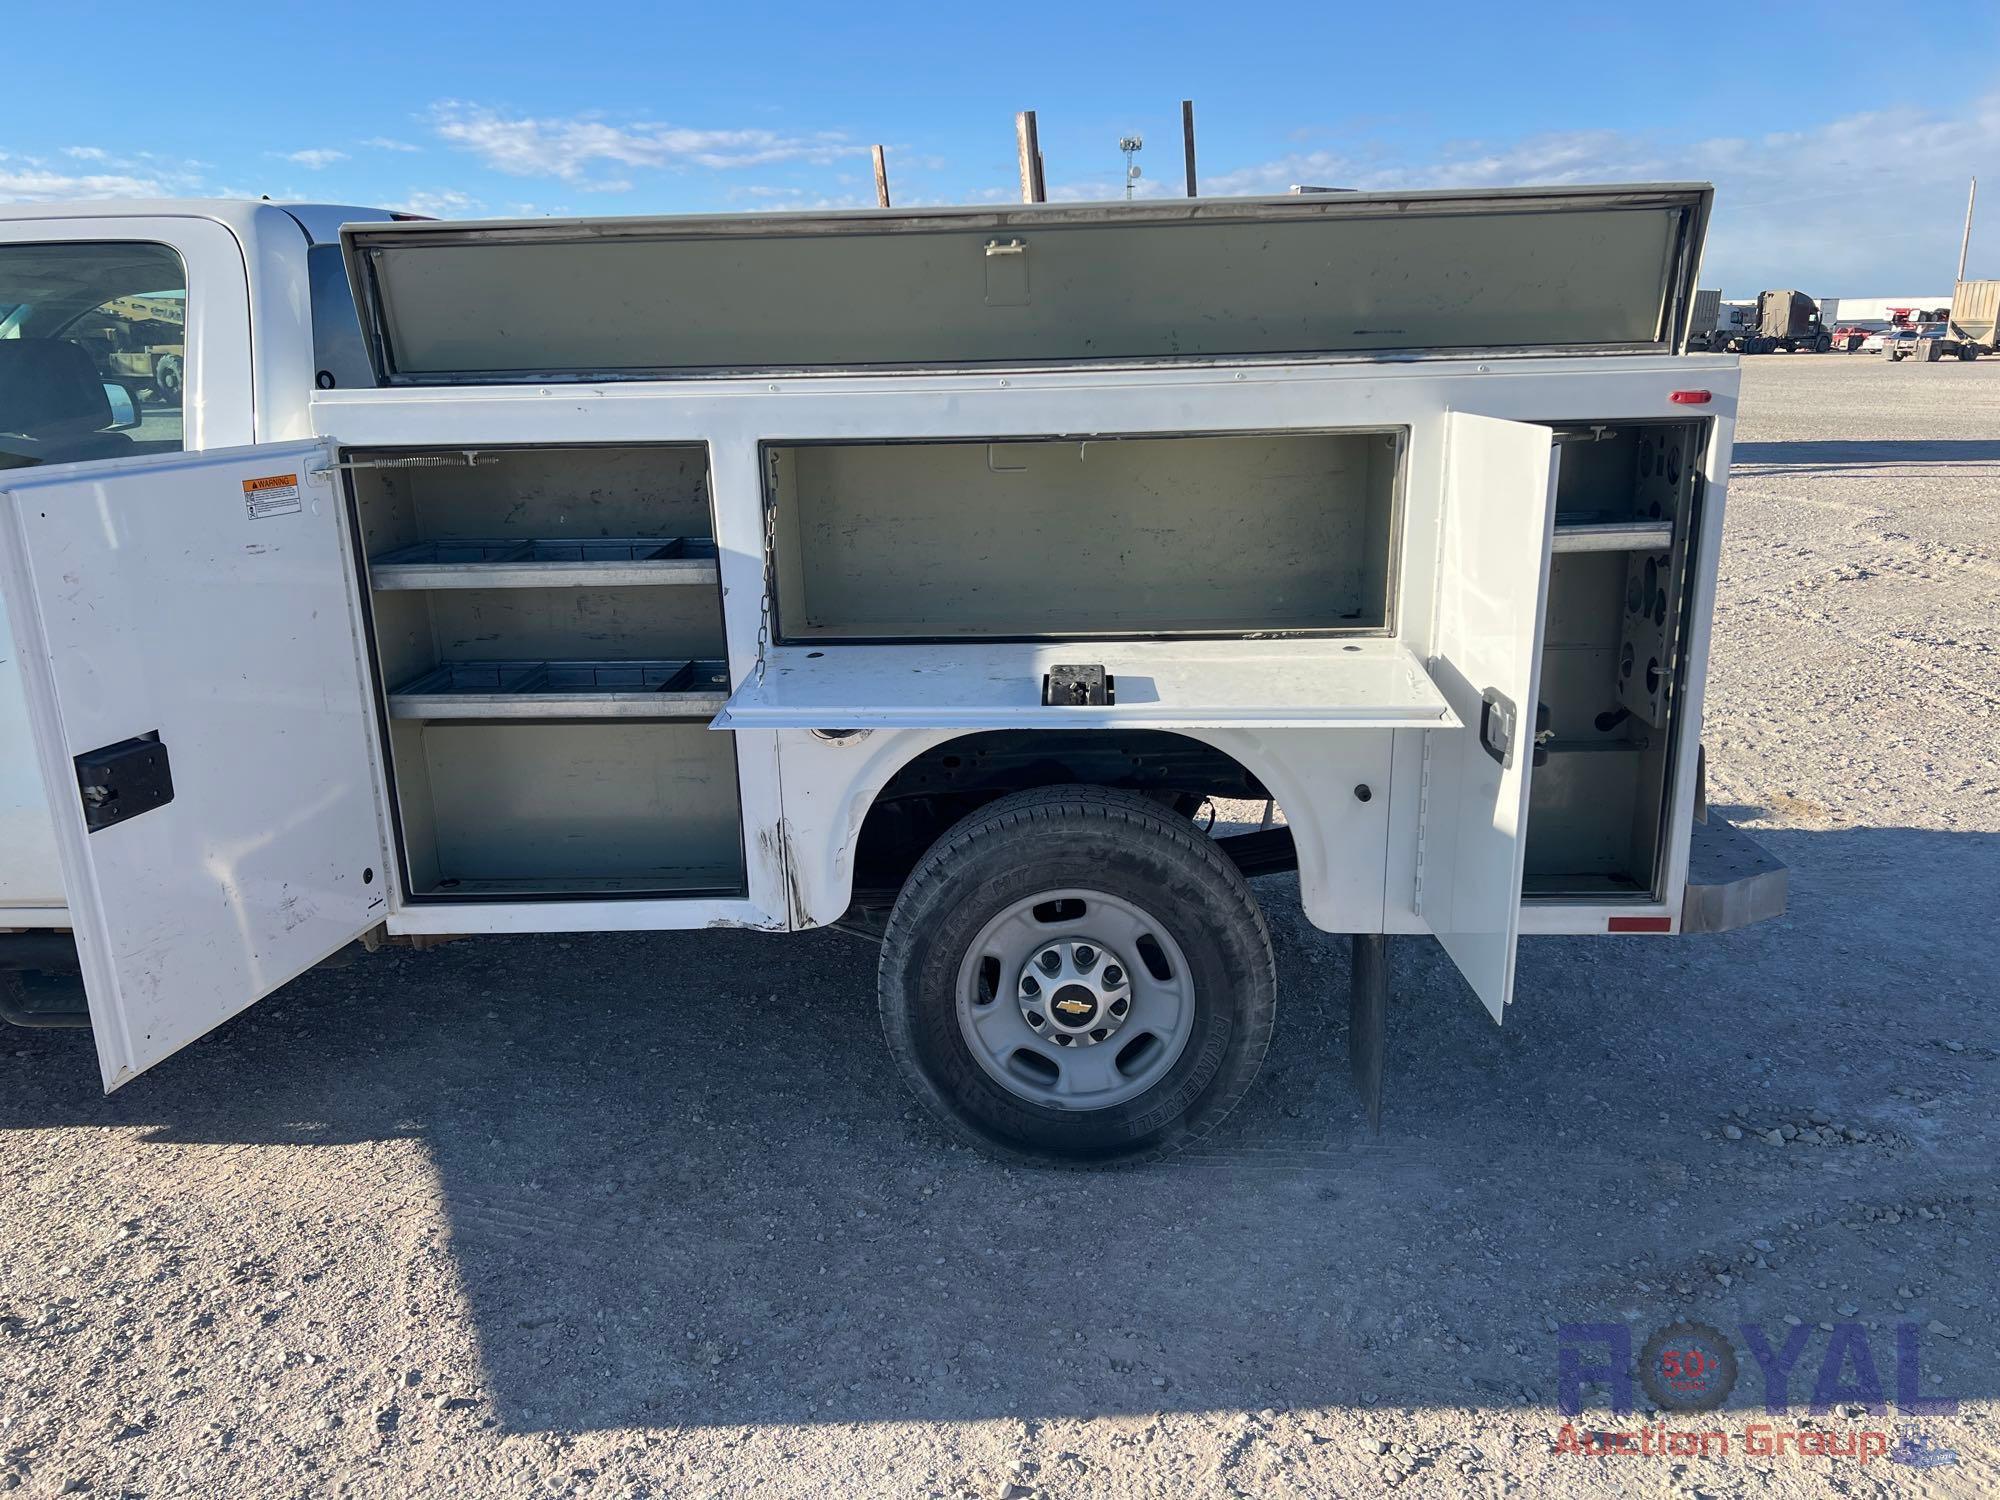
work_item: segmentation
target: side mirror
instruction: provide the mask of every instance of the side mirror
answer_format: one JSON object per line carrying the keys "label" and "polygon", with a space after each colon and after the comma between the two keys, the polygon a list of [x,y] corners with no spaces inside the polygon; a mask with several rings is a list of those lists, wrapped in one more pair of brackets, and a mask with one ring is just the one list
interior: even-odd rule
{"label": "side mirror", "polygon": [[120,383],[107,381],[102,384],[112,415],[112,421],[106,430],[121,431],[137,427],[141,420],[137,402],[128,387]]}

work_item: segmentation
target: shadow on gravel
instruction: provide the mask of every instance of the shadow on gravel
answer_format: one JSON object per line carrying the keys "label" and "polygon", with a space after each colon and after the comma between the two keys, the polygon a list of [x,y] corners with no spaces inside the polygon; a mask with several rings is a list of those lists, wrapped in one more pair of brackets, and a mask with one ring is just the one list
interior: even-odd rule
{"label": "shadow on gravel", "polygon": [[1732,469],[1757,469],[1762,476],[1814,473],[1839,473],[1861,477],[1873,470],[1919,467],[1981,467],[2000,463],[2000,440],[1949,439],[1945,440],[1811,440],[1736,443],[1732,451]]}
{"label": "shadow on gravel", "polygon": [[[1982,1004],[2000,977],[2000,943],[1986,900],[2000,884],[2000,838],[1900,829],[1759,832],[1796,870],[1786,919],[1719,938],[1536,939],[1523,944],[1519,1012],[1496,1029],[1428,940],[1396,943],[1386,1134],[1368,1138],[1343,1063],[1346,944],[1304,927],[1289,876],[1261,882],[1279,950],[1285,1009],[1261,1083],[1214,1139],[1168,1164],[1108,1175],[1011,1171],[944,1144],[905,1097],[876,1032],[872,948],[845,935],[669,934],[487,940],[318,971],[107,1101],[98,1097],[83,1036],[15,1033],[37,1060],[0,1102],[0,1127],[134,1124],[161,1140],[326,1143],[416,1134],[435,1155],[459,1274],[498,1417],[511,1429],[1033,1416],[1328,1405],[1499,1405],[1553,1397],[1556,1321],[1616,1319],[1644,1334],[1676,1317],[1817,1324],[1848,1303],[1887,1327],[1899,1285],[1919,1276],[1936,1313],[1963,1325],[1950,1297],[1991,1298],[1996,1027]],[[2000,1395],[2000,1373],[1959,1342],[1924,1349],[1950,1395]],[[1817,1111],[1864,1139],[1770,1147],[1758,1134]],[[1816,1369],[1827,1335],[1815,1333],[1802,1369]]]}

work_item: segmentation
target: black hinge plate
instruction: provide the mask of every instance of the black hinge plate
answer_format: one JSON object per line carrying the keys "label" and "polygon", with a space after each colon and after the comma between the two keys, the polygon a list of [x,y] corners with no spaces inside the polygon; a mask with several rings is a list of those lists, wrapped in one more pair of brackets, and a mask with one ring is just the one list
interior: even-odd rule
{"label": "black hinge plate", "polygon": [[87,830],[93,833],[173,801],[174,793],[167,749],[156,731],[75,756],[74,760]]}
{"label": "black hinge plate", "polygon": [[1115,680],[1101,664],[1087,665],[1053,665],[1044,676],[1042,698],[1043,706],[1103,706],[1115,703]]}

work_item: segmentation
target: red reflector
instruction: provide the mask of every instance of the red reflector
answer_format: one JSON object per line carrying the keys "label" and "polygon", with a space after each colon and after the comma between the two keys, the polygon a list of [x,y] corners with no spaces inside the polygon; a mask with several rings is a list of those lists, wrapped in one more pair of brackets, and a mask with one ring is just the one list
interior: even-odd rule
{"label": "red reflector", "polygon": [[1672,931],[1672,918],[1664,916],[1612,916],[1607,919],[1607,931],[1615,933],[1622,932],[1657,932],[1664,933]]}
{"label": "red reflector", "polygon": [[1671,393],[1670,399],[1674,404],[1695,405],[1708,404],[1712,398],[1712,393],[1705,389],[1693,389],[1689,390],[1677,390]]}

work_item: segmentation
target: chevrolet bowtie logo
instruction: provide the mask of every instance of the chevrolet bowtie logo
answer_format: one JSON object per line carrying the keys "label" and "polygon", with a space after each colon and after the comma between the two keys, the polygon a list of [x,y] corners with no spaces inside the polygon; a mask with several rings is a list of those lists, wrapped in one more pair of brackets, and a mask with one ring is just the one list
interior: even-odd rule
{"label": "chevrolet bowtie logo", "polygon": [[1071,999],[1066,999],[1056,1003],[1054,1008],[1066,1014],[1075,1015],[1088,1014],[1093,1007],[1087,1002]]}

